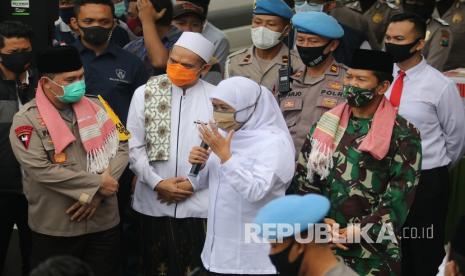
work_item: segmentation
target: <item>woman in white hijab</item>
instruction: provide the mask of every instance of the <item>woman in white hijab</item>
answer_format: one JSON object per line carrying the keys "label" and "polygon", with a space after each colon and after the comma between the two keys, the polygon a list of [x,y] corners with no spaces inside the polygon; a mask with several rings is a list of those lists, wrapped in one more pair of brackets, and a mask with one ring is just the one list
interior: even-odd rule
{"label": "woman in white hijab", "polygon": [[197,178],[191,180],[195,191],[209,187],[210,199],[208,217],[207,235],[202,255],[202,261],[206,269],[213,274],[251,274],[258,275],[275,274],[276,270],[268,258],[269,244],[246,242],[245,223],[252,223],[259,209],[274,198],[283,196],[294,174],[294,146],[285,122],[274,97],[268,89],[244,77],[234,77],[221,82],[213,92],[211,98],[214,108],[214,117],[216,124],[211,123],[207,126],[198,127],[202,140],[210,146],[210,151],[197,147],[192,150],[188,160],[193,164],[202,164],[204,167]]}

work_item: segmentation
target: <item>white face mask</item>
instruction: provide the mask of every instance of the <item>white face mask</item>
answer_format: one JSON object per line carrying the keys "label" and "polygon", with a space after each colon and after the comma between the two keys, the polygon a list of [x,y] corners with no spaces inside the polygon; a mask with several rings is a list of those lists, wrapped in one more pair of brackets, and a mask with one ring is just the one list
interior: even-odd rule
{"label": "white face mask", "polygon": [[259,49],[267,49],[271,48],[275,46],[280,42],[280,38],[282,37],[282,33],[273,31],[265,27],[257,27],[251,29],[251,33],[252,41],[255,47]]}
{"label": "white face mask", "polygon": [[311,12],[313,11],[318,12],[322,12],[324,8],[325,4],[310,3],[306,1],[296,1],[295,5],[295,9],[296,13],[305,12]]}

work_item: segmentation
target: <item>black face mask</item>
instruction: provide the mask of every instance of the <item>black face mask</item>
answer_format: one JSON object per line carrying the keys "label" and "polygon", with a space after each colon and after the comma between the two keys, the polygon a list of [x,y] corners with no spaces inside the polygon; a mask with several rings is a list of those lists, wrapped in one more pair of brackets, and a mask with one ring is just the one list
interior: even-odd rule
{"label": "black face mask", "polygon": [[286,249],[281,252],[277,253],[278,254],[269,255],[269,257],[272,263],[273,264],[280,275],[289,276],[297,276],[301,267],[301,266],[303,259],[303,254],[300,255],[294,262],[290,263],[289,262],[289,254],[294,243],[293,241],[293,243],[289,245]]}
{"label": "black face mask", "polygon": [[314,67],[320,64],[326,60],[330,53],[324,55],[324,51],[329,44],[331,42],[328,42],[328,43],[322,46],[318,47],[305,47],[297,46],[298,52],[300,57],[304,64],[308,66],[309,67]]}
{"label": "black face mask", "polygon": [[26,71],[25,65],[26,65],[32,61],[32,51],[27,51],[29,52],[20,52],[8,54],[0,54],[1,59],[1,63],[9,70],[18,75]]}
{"label": "black face mask", "polygon": [[104,28],[100,26],[87,27],[83,27],[79,26],[79,27],[83,32],[84,34],[83,39],[90,44],[94,46],[101,46],[109,41],[111,35],[113,30],[113,28]]}
{"label": "black face mask", "polygon": [[63,22],[68,25],[70,24],[70,19],[75,16],[74,11],[74,7],[68,7],[66,8],[60,8],[59,11],[59,15]]}
{"label": "black face mask", "polygon": [[419,42],[421,38],[419,38],[413,42],[409,44],[403,45],[388,43],[385,44],[386,50],[389,54],[391,54],[395,63],[400,62],[402,62],[412,57],[416,52],[417,51],[411,52],[410,52],[413,47]]}

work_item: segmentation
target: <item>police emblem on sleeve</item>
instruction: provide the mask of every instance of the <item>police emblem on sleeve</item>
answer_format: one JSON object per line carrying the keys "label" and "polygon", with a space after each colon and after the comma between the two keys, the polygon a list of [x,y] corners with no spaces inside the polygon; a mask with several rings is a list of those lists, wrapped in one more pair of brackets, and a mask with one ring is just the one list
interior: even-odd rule
{"label": "police emblem on sleeve", "polygon": [[15,131],[16,135],[25,148],[27,150],[29,146],[32,132],[34,127],[26,125],[24,126],[20,126],[15,129]]}

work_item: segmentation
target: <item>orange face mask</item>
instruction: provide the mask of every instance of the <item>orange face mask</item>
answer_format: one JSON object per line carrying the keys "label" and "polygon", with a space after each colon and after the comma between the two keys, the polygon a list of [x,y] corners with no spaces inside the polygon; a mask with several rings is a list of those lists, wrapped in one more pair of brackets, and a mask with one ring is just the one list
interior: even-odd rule
{"label": "orange face mask", "polygon": [[182,86],[188,85],[196,81],[198,77],[198,71],[194,69],[189,69],[182,65],[178,63],[167,64],[167,75],[173,84],[179,87],[184,87]]}

